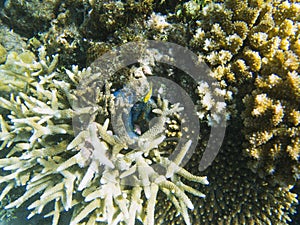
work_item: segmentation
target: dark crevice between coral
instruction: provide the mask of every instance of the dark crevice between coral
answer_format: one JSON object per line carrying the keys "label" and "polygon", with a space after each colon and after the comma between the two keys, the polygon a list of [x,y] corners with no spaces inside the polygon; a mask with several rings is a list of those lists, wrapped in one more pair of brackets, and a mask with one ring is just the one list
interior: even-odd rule
{"label": "dark crevice between coral", "polygon": [[0,9],[1,11],[4,7],[5,3],[6,0],[0,0]]}

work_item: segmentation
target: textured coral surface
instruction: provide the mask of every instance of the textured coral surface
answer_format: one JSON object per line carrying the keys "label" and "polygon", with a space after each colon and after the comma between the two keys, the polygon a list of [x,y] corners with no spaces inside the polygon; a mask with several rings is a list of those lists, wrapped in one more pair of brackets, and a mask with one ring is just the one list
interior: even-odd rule
{"label": "textured coral surface", "polygon": [[[300,2],[296,0],[283,0],[263,1],[259,0],[179,1],[140,1],[60,0],[38,1],[6,0],[1,11],[0,34],[0,140],[1,148],[0,157],[1,219],[8,219],[18,206],[31,217],[36,213],[53,217],[44,221],[50,224],[170,224],[298,224],[299,218],[295,215],[299,192],[300,100]],[[216,83],[210,84],[204,81],[195,84],[179,69],[149,62],[152,58],[117,72],[107,80],[105,74],[95,75],[88,66],[102,54],[130,41],[142,41],[147,39],[173,42],[188,48],[198,55],[198,60],[206,62]],[[147,125],[148,119],[138,120],[137,125],[119,115],[118,106],[144,108],[129,101],[126,90],[134,90],[138,87],[144,87],[139,100],[149,99],[150,85],[146,78],[151,73],[177,82],[193,98],[201,127],[196,151],[184,168],[176,169],[191,143],[185,142],[177,158],[170,162],[167,157],[177,143],[175,140],[185,134],[179,131],[184,120],[181,106],[163,99],[155,99],[151,107],[158,119],[152,127]],[[211,129],[223,119],[227,120],[226,135],[219,153],[210,167],[200,173],[198,166],[209,137]],[[76,89],[83,78],[93,79],[101,80],[100,89],[88,82],[80,89]],[[164,172],[160,173],[149,165],[160,162]],[[119,133],[114,133],[111,118],[116,118]],[[130,148],[132,136],[138,144],[136,148]],[[126,96],[127,101],[114,101],[120,96]],[[131,136],[126,135],[121,125],[129,129]],[[226,102],[215,100],[215,96],[222,97]],[[75,116],[77,123],[71,123]],[[128,185],[129,180],[136,185]]]}

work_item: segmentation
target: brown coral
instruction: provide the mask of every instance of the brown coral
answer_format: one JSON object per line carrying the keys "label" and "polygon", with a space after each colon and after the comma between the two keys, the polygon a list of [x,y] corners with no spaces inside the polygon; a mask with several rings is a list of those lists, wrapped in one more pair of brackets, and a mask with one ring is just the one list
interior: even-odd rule
{"label": "brown coral", "polygon": [[[161,40],[166,40],[188,45],[198,54],[200,59],[204,59],[213,69],[215,78],[220,81],[221,92],[234,93],[234,98],[227,97],[227,109],[231,114],[231,124],[228,128],[228,133],[238,134],[243,127],[244,136],[233,137],[227,134],[222,151],[212,166],[207,170],[211,183],[205,191],[207,198],[198,200],[191,198],[199,207],[193,210],[192,224],[288,224],[289,215],[294,212],[293,205],[297,203],[296,196],[290,192],[290,184],[294,184],[299,175],[299,124],[300,120],[299,97],[299,59],[300,55],[299,28],[299,3],[286,1],[234,0],[222,0],[209,4],[199,11],[200,7],[195,6],[195,1],[183,2],[184,8],[180,13],[180,4],[159,2],[163,5],[172,6],[170,10],[162,10],[162,14],[171,13],[166,18],[167,25],[162,29],[153,30],[156,26],[146,26],[145,18],[135,18],[144,13],[141,9],[145,9],[146,15],[152,15],[153,7],[140,1],[118,2],[117,7],[113,8],[114,2],[103,2],[95,0],[85,9],[86,17],[81,16],[75,27],[80,27],[78,36],[78,30],[68,29],[72,21],[68,7],[62,7],[56,21],[58,25],[53,27],[61,32],[50,31],[49,36],[45,35],[45,43],[49,40],[56,40],[56,35],[64,37],[68,43],[59,42],[47,47],[54,53],[57,46],[63,48],[71,45],[75,36],[74,49],[69,48],[70,54],[83,44],[76,41],[83,36],[94,38],[96,45],[90,42],[91,61],[98,56],[97,49],[104,52],[113,46],[129,41],[142,39],[146,37]],[[169,205],[166,209],[166,202],[159,202],[156,207],[162,209],[156,214],[158,224],[182,224],[183,220],[176,216],[176,210]],[[205,141],[200,141],[199,153],[186,168],[192,172],[197,172],[200,148],[205,147]],[[136,12],[132,19],[124,12]],[[100,20],[102,33],[97,33]],[[68,180],[68,174],[65,176],[58,179]],[[202,97],[198,87],[197,97]],[[76,1],[68,0],[68,5]],[[201,131],[205,132],[210,129],[206,128]],[[155,12],[161,9],[158,5]],[[241,140],[245,141],[242,148]],[[57,212],[60,207],[56,205]],[[74,53],[74,58],[79,57]],[[71,61],[68,57],[66,61]]]}
{"label": "brown coral", "polygon": [[50,21],[55,18],[55,12],[57,5],[60,1],[55,0],[51,1],[44,1],[34,0],[29,2],[25,1],[17,0],[7,0],[4,5],[4,9],[1,13],[1,17],[6,23],[10,25],[11,28],[17,30],[25,36],[28,37],[32,36],[32,35],[45,30],[50,26]]}
{"label": "brown coral", "polygon": [[[197,225],[208,225],[212,224],[225,225],[229,224],[240,225],[272,224],[285,225],[291,221],[290,215],[295,212],[295,204],[297,204],[297,195],[291,192],[291,186],[285,187],[274,187],[272,183],[260,178],[250,170],[246,166],[247,159],[241,156],[239,147],[242,139],[240,135],[236,135],[238,127],[229,127],[233,132],[227,136],[227,141],[211,166],[205,173],[210,177],[210,185],[204,189],[205,199],[193,199],[197,206],[192,213],[192,224]],[[183,224],[181,218],[175,217],[175,211],[170,204],[164,205],[165,210],[158,212],[157,219],[158,224],[170,225]],[[199,156],[195,156],[190,164],[194,168],[198,161]],[[157,204],[162,206],[162,203]],[[192,172],[193,169],[189,168]]]}
{"label": "brown coral", "polygon": [[[299,178],[299,151],[297,147],[299,143],[299,128],[298,124],[300,99],[299,94],[300,86],[299,65],[300,3],[284,1],[271,1],[267,2],[257,1],[223,1],[219,3],[211,4],[204,8],[199,20],[196,22],[195,31],[191,44],[214,69],[215,77],[226,84],[228,89],[234,92],[234,102],[239,110],[243,111],[242,115],[244,126],[243,130],[245,135],[244,152],[249,159],[249,168],[258,173],[262,177],[266,176],[274,182],[283,185],[293,184]],[[225,51],[233,55],[229,58],[223,57]]]}

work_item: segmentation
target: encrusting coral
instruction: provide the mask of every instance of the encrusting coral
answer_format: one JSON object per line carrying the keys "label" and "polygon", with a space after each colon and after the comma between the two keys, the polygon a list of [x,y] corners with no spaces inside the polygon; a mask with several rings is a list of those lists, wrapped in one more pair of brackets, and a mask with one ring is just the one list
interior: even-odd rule
{"label": "encrusting coral", "polygon": [[[122,116],[127,109],[128,104],[133,107],[134,103],[121,95],[131,94],[125,92],[127,84],[123,84],[123,93],[119,96],[114,96],[108,82],[105,86],[93,86],[89,83],[83,86],[87,88],[84,94],[81,89],[74,89],[86,78],[95,77],[100,80],[105,78],[100,74],[91,75],[91,69],[80,71],[75,66],[64,74],[55,70],[58,56],[54,56],[52,62],[45,54],[45,49],[41,47],[38,61],[30,51],[19,54],[9,51],[5,64],[0,65],[2,79],[0,104],[7,112],[0,117],[1,123],[1,150],[6,157],[0,159],[0,166],[5,172],[0,178],[0,183],[6,183],[1,195],[1,200],[16,187],[25,186],[26,192],[12,201],[4,208],[8,209],[21,206],[25,202],[38,194],[39,198],[31,203],[28,208],[31,212],[28,218],[41,213],[48,202],[54,202],[54,209],[45,216],[53,216],[53,225],[58,224],[60,213],[64,211],[73,210],[73,215],[69,224],[93,224],[97,223],[120,224],[135,224],[135,220],[139,219],[145,224],[155,224],[154,219],[156,200],[157,195],[161,191],[183,217],[186,224],[190,224],[188,210],[195,208],[187,193],[200,197],[205,197],[201,192],[185,184],[182,179],[208,185],[207,178],[193,175],[181,167],[181,163],[190,147],[192,141],[187,141],[172,160],[168,159],[169,153],[164,151],[164,143],[168,134],[167,125],[172,117],[176,114],[180,115],[181,108],[178,103],[172,105],[165,99],[158,97],[153,103],[152,110],[155,116],[149,128],[141,133],[136,131],[134,138],[121,129],[127,121]],[[145,101],[149,101],[149,86],[146,76],[137,69],[133,68],[129,78],[133,82],[139,82],[143,88],[141,93],[131,89],[137,96],[147,96]],[[119,132],[114,134],[107,112],[111,113]],[[91,94],[96,98],[86,100],[84,106],[80,105],[80,99]],[[72,125],[72,117],[78,118],[78,124],[73,124],[75,128],[75,134]],[[125,110],[121,114],[117,109]],[[81,129],[76,134],[76,128]],[[86,121],[86,116],[91,117]]]}

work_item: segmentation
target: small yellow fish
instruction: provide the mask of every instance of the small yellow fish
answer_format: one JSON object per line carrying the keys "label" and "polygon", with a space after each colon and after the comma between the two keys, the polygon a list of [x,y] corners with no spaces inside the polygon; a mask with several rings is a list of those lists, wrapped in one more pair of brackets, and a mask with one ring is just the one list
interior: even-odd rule
{"label": "small yellow fish", "polygon": [[150,83],[150,87],[149,91],[144,98],[143,102],[144,100],[144,103],[147,103],[150,99],[152,96],[152,83]]}

